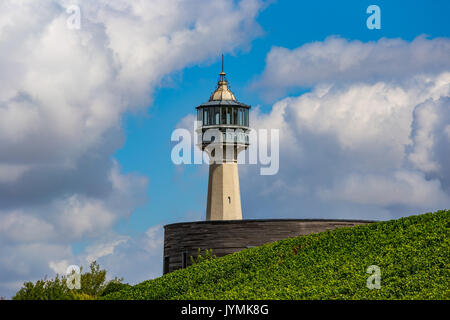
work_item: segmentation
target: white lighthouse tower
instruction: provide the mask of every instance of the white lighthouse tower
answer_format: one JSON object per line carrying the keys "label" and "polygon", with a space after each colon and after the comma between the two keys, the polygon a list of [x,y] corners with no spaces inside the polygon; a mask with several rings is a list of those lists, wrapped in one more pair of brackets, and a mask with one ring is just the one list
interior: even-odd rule
{"label": "white lighthouse tower", "polygon": [[208,153],[210,161],[206,215],[206,220],[242,220],[242,215],[237,158],[239,152],[246,149],[249,144],[249,112],[250,106],[237,101],[234,95],[230,90],[223,67],[223,54],[222,57],[222,68],[216,90],[211,95],[208,102],[202,104],[197,107],[197,119],[200,125],[197,132],[203,136],[198,147]]}

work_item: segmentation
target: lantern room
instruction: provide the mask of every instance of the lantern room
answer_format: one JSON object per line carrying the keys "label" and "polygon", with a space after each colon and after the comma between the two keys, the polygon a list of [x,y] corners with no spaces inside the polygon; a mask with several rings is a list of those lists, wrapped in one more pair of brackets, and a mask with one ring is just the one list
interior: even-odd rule
{"label": "lantern room", "polygon": [[220,72],[216,90],[211,95],[208,102],[202,104],[197,107],[197,119],[199,123],[202,134],[211,129],[215,129],[219,131],[220,141],[214,141],[214,136],[203,135],[202,143],[202,150],[207,145],[213,142],[227,144],[243,145],[245,149],[249,143],[248,131],[249,129],[249,114],[250,106],[237,101],[234,95],[229,88],[225,72]]}

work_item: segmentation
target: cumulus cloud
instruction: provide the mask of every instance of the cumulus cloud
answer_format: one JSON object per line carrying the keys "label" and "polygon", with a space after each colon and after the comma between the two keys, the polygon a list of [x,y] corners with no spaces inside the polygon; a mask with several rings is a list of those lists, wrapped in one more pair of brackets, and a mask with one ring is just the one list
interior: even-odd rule
{"label": "cumulus cloud", "polygon": [[165,77],[188,66],[207,61],[220,53],[244,49],[261,30],[254,20],[262,5],[258,0],[228,1],[139,1],[107,0],[95,1],[81,0],[76,3],[81,9],[81,29],[69,29],[66,22],[71,16],[65,11],[74,2],[63,0],[37,1],[7,0],[0,3],[0,165],[0,223],[2,230],[0,246],[2,254],[9,255],[0,259],[0,290],[11,290],[11,285],[21,280],[33,280],[61,267],[59,261],[75,259],[70,252],[72,242],[90,239],[94,242],[101,235],[112,235],[113,226],[145,201],[148,178],[133,174],[123,174],[111,156],[123,143],[125,138],[121,129],[121,119],[125,112],[140,112],[152,103],[152,93]]}
{"label": "cumulus cloud", "polygon": [[292,50],[280,47],[273,47],[266,57],[266,66],[262,76],[255,85],[255,87],[264,88],[264,93],[269,97],[276,97],[281,95],[290,88],[297,87],[309,88],[320,83],[348,83],[358,81],[375,81],[397,80],[420,74],[434,75],[450,68],[450,62],[448,58],[450,54],[450,43],[447,38],[428,39],[424,36],[418,37],[411,42],[400,39],[388,39],[384,38],[377,41],[367,42],[343,39],[332,35],[323,41],[312,42]]}
{"label": "cumulus cloud", "polygon": [[397,171],[385,176],[378,174],[369,174],[365,175],[357,174],[349,174],[343,181],[339,181],[333,188],[319,192],[319,196],[326,200],[338,199],[355,203],[373,205],[377,205],[383,207],[398,205],[417,208],[444,207],[449,204],[449,196],[442,190],[439,180],[434,179],[430,180],[425,179],[424,174],[412,171]]}
{"label": "cumulus cloud", "polygon": [[115,161],[109,177],[111,191],[104,197],[88,197],[77,193],[54,199],[50,202],[28,208],[24,207],[20,209],[6,210],[0,211],[2,215],[1,236],[6,241],[28,242],[50,240],[68,243],[86,238],[94,238],[101,234],[109,232],[114,224],[120,219],[127,218],[136,207],[146,202],[146,194],[147,178],[140,176],[120,174],[118,165]]}
{"label": "cumulus cloud", "polygon": [[280,128],[280,172],[274,176],[258,176],[258,169],[251,165],[241,166],[241,188],[243,195],[244,216],[249,217],[273,217],[274,213],[283,217],[330,218],[388,219],[450,207],[449,125],[450,121],[450,68],[448,59],[450,42],[447,38],[430,40],[420,37],[411,42],[388,39],[365,43],[332,37],[324,41],[305,45],[295,49],[272,49],[267,58],[267,65],[260,83],[283,91],[292,86],[297,87],[311,86],[311,90],[299,96],[283,98],[275,103],[269,113],[262,113],[257,107],[251,114],[250,120],[253,128]]}
{"label": "cumulus cloud", "polygon": [[449,164],[450,154],[450,98],[448,95],[437,100],[428,100],[416,107],[414,111],[414,120],[412,124],[412,130],[411,134],[413,142],[409,149],[408,155],[408,159],[415,168],[424,172],[430,177],[438,178],[441,182],[446,190],[450,192],[450,168]]}

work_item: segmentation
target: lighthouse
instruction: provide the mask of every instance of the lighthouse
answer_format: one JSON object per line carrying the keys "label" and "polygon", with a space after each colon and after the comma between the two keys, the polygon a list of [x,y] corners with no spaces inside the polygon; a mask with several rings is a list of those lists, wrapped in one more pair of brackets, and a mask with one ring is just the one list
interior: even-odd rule
{"label": "lighthouse", "polygon": [[249,112],[250,106],[238,101],[230,89],[223,67],[223,54],[222,56],[222,67],[215,91],[211,94],[209,101],[196,107],[198,126],[197,132],[200,137],[198,146],[209,155],[209,172],[206,214],[206,220],[242,220],[242,214],[237,157],[240,152],[248,148],[249,144]]}
{"label": "lighthouse", "polygon": [[220,257],[253,247],[280,240],[339,228],[370,223],[370,221],[358,220],[286,219],[243,219],[241,205],[238,168],[238,154],[249,147],[249,114],[250,106],[238,101],[231,90],[223,68],[223,55],[222,58],[222,67],[216,87],[208,101],[196,107],[197,111],[197,143],[201,150],[207,154],[209,159],[209,173],[206,215],[206,221],[182,222],[173,223],[164,226],[164,247],[163,274],[190,266],[190,257],[194,257],[198,254],[198,250],[211,250],[215,256]]}

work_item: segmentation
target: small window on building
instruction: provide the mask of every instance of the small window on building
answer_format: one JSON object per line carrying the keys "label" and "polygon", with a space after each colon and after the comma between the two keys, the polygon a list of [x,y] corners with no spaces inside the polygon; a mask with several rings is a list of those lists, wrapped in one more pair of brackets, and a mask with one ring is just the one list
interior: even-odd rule
{"label": "small window on building", "polygon": [[228,196],[228,201],[230,205],[231,203],[231,198],[232,197]]}

